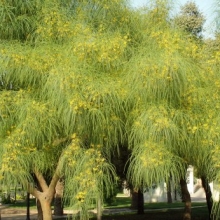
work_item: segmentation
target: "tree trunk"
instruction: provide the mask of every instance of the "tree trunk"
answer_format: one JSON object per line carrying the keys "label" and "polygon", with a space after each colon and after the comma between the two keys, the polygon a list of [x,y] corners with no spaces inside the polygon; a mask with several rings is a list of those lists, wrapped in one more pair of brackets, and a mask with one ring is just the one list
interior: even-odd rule
{"label": "tree trunk", "polygon": [[52,214],[51,205],[49,201],[45,200],[43,201],[41,201],[41,205],[43,213],[43,220],[52,220]]}
{"label": "tree trunk", "polygon": [[132,188],[131,191],[131,207],[130,208],[132,209],[136,209],[137,211],[138,207],[138,190]]}
{"label": "tree trunk", "polygon": [[209,213],[209,218],[211,219],[212,206],[213,206],[212,194],[210,186],[208,181],[206,177],[202,176],[204,177],[201,177],[202,183],[202,185],[204,189],[206,196],[206,201]]}
{"label": "tree trunk", "polygon": [[26,205],[27,206],[26,209],[27,207],[26,214],[26,220],[30,220],[30,193],[27,192]]}
{"label": "tree trunk", "polygon": [[32,185],[29,185],[28,190],[31,194],[35,196],[37,200],[38,218],[38,220],[52,220],[52,216],[51,203],[54,197],[56,184],[59,180],[58,169],[57,169],[54,174],[50,182],[49,187],[42,173],[35,171],[35,176],[37,184],[37,187],[33,187]]}
{"label": "tree trunk", "polygon": [[64,183],[63,179],[60,179],[57,183],[55,190],[56,191],[54,201],[54,215],[59,216],[63,215],[63,206],[62,201],[63,195]]}
{"label": "tree trunk", "polygon": [[38,213],[37,220],[43,220],[43,213],[40,202],[37,198],[36,200],[36,204]]}
{"label": "tree trunk", "polygon": [[188,190],[186,181],[185,179],[181,179],[180,182],[181,189],[182,195],[182,199],[184,203],[185,201],[185,207],[183,216],[183,220],[191,220],[191,198]]}
{"label": "tree trunk", "polygon": [[170,179],[168,179],[167,182],[166,186],[167,184],[167,203],[172,203],[172,199],[171,188]]}
{"label": "tree trunk", "polygon": [[142,191],[138,189],[139,190],[135,189],[131,189],[131,194],[132,198],[131,203],[131,209],[133,209],[137,210],[137,214],[144,214],[144,199]]}
{"label": "tree trunk", "polygon": [[16,204],[17,200],[17,186],[15,186],[14,193],[14,201]]}
{"label": "tree trunk", "polygon": [[102,218],[102,213],[101,200],[102,199],[98,198],[97,205],[97,220],[101,220]]}
{"label": "tree trunk", "polygon": [[51,194],[49,193],[40,193],[42,194],[38,194],[37,203],[38,216],[37,220],[52,220],[52,215],[51,202],[52,200],[50,196],[47,196]]}
{"label": "tree trunk", "polygon": [[175,184],[174,189],[174,200],[177,201],[177,186]]}
{"label": "tree trunk", "polygon": [[144,214],[144,198],[143,193],[139,188],[138,193],[138,212],[136,213],[140,214]]}

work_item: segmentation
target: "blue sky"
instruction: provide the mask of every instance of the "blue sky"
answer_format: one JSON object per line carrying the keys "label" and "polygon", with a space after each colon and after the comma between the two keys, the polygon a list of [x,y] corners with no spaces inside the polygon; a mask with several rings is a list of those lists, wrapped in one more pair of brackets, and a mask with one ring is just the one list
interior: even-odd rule
{"label": "blue sky", "polygon": [[[194,0],[199,9],[204,15],[206,19],[205,25],[204,26],[204,30],[205,28],[204,34],[206,37],[211,36],[214,30],[214,15],[215,5],[218,0]],[[148,0],[130,0],[131,5],[134,7],[140,7],[145,5],[150,1]],[[176,0],[174,5],[176,13],[178,13],[178,11],[181,5],[183,5],[189,0]]]}

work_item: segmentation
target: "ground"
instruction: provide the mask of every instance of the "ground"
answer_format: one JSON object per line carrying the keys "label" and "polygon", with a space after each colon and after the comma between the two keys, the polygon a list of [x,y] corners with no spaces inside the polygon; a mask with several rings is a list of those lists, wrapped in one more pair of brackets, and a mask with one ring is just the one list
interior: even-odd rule
{"label": "ground", "polygon": [[[103,217],[103,220],[149,220],[181,220],[183,215],[181,211],[171,211],[167,212],[162,212],[146,213],[142,215],[131,215],[113,216]],[[208,220],[208,217],[197,216],[195,216],[191,218],[193,219],[191,220]]]}
{"label": "ground", "polygon": [[[145,214],[141,215],[135,215],[136,211],[130,209],[131,199],[130,197],[116,197],[115,201],[110,205],[105,207],[103,212],[103,216],[102,220],[163,220],[181,220],[183,215],[184,204],[181,202],[175,202],[170,204],[166,203],[145,203]],[[1,205],[0,207],[1,213],[0,220],[27,220],[26,213],[26,201],[17,201],[16,203],[7,205]],[[192,203],[192,220],[208,220],[208,212],[205,200],[197,201]],[[31,206],[30,210],[31,214],[30,220],[36,220],[37,218],[36,201],[33,197],[31,200]],[[63,211],[67,214],[62,217],[52,217],[57,220],[66,219],[67,216],[73,213],[70,209],[66,209]],[[96,208],[90,211],[95,214]]]}
{"label": "ground", "polygon": [[[102,220],[155,220],[181,220],[183,215],[183,210],[181,209],[167,210],[168,209],[160,210],[146,210],[144,215],[137,215],[133,213],[128,213],[129,209],[121,209],[121,214],[117,208],[116,214],[113,209],[112,211],[108,213],[108,215],[103,216]],[[6,209],[2,210],[1,220],[26,220],[26,210],[24,209],[15,209],[9,208],[11,209]],[[196,209],[192,209],[192,220],[208,220],[207,211],[206,207],[201,207]],[[31,220],[35,220],[37,216],[36,211],[32,210],[31,213]],[[62,217],[55,217],[53,218],[57,220],[66,219],[67,215],[66,215]]]}

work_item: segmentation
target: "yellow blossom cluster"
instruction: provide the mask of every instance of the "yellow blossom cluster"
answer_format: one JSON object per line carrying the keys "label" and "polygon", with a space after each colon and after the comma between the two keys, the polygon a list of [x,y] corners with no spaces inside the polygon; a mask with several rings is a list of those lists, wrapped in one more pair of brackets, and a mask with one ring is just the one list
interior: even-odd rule
{"label": "yellow blossom cluster", "polygon": [[65,15],[61,13],[61,10],[59,10],[58,6],[54,6],[52,9],[51,7],[49,11],[48,8],[43,8],[42,13],[41,11],[43,19],[42,20],[40,24],[39,22],[36,32],[42,39],[47,40],[53,39],[58,40],[66,39],[72,36],[72,28],[70,20],[69,22]]}
{"label": "yellow blossom cluster", "polygon": [[8,171],[12,173],[18,171],[23,168],[21,167],[20,166],[19,162],[21,158],[21,157],[25,157],[25,155],[30,155],[31,152],[36,151],[36,147],[32,144],[30,144],[28,139],[26,139],[26,132],[23,130],[14,126],[11,126],[11,128],[7,133],[7,138],[3,144],[4,151],[3,156],[3,158],[1,170],[4,172],[4,171]]}
{"label": "yellow blossom cluster", "polygon": [[34,52],[33,52],[32,48],[28,48],[24,51],[22,47],[15,48],[11,47],[6,47],[2,49],[4,50],[3,57],[4,57],[3,61],[8,59],[8,62],[3,62],[4,65],[7,65],[7,68],[16,69],[22,69],[31,71],[37,71],[40,73],[44,73],[49,70],[52,66],[58,62],[57,60],[61,58],[56,50],[51,51],[48,47],[48,49],[46,53],[44,51],[38,50]]}
{"label": "yellow blossom cluster", "polygon": [[86,202],[86,196],[91,197],[91,193],[94,197],[93,193],[97,191],[98,186],[99,182],[103,177],[102,167],[105,162],[105,159],[103,158],[101,153],[99,149],[100,149],[101,145],[99,145],[91,144],[91,148],[88,149],[84,151],[85,160],[83,159],[84,162],[81,161],[81,166],[82,172],[77,173],[73,180],[77,185],[78,183],[79,187],[75,196],[75,198],[80,204]]}
{"label": "yellow blossom cluster", "polygon": [[149,115],[149,119],[153,124],[156,127],[160,130],[167,128],[168,128],[173,125],[172,124],[172,123],[169,117],[169,113],[163,106],[159,106],[157,109],[153,107],[154,108],[149,109],[148,113]]}
{"label": "yellow blossom cluster", "polygon": [[90,62],[95,62],[99,63],[103,65],[111,65],[117,63],[117,60],[121,59],[125,51],[128,41],[129,41],[128,36],[120,36],[119,34],[109,36],[101,33],[100,33],[96,35],[98,36],[91,36],[89,40],[81,42],[79,42],[75,45],[74,46],[73,51],[77,56],[80,60],[87,60],[87,62],[92,63]]}
{"label": "yellow blossom cluster", "polygon": [[193,59],[197,59],[201,58],[202,55],[198,46],[194,41],[194,40],[189,38],[188,40],[187,47],[185,44],[185,40],[187,40],[183,37],[181,37],[180,33],[179,33],[174,30],[173,33],[169,28],[166,32],[166,30],[162,30],[158,29],[160,30],[154,31],[152,32],[150,36],[155,40],[160,49],[164,51],[166,53],[165,56],[168,56],[170,60],[170,58],[179,52],[187,58]]}
{"label": "yellow blossom cluster", "polygon": [[63,155],[66,160],[66,161],[68,165],[68,166],[73,168],[76,164],[76,160],[75,157],[79,154],[81,153],[80,145],[79,143],[79,139],[76,137],[74,137],[71,142],[64,151]]}
{"label": "yellow blossom cluster", "polygon": [[169,51],[171,53],[173,53],[179,50],[181,46],[181,43],[182,39],[181,39],[179,34],[175,33],[170,33],[170,31],[166,31],[158,30],[159,31],[154,31],[151,33],[151,37],[157,41],[159,48]]}
{"label": "yellow blossom cluster", "polygon": [[85,190],[84,192],[80,191],[80,193],[79,191],[75,197],[76,199],[82,203],[83,203],[85,199],[86,194]]}
{"label": "yellow blossom cluster", "polygon": [[16,112],[16,107],[20,105],[27,96],[26,96],[25,92],[22,89],[18,91],[3,91],[1,92],[0,103],[0,117],[3,119],[9,118],[9,115]]}
{"label": "yellow blossom cluster", "polygon": [[167,159],[171,156],[170,155],[169,153],[164,146],[156,143],[150,142],[145,142],[144,145],[145,148],[140,156],[141,163],[142,163],[144,167],[150,169],[154,169],[167,163]]}

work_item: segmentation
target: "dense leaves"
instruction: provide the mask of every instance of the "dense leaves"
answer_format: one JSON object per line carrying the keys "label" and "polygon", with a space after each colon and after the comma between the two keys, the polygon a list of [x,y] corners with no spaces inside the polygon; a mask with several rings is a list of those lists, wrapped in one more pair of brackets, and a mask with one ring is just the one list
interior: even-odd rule
{"label": "dense leaves", "polygon": [[182,7],[179,15],[175,17],[175,23],[181,28],[185,31],[193,35],[193,36],[200,37],[202,33],[203,27],[203,25],[205,21],[205,19],[203,15],[199,10],[197,6],[194,1],[190,2],[190,1],[183,5]]}
{"label": "dense leaves", "polygon": [[[128,180],[137,188],[154,184],[172,177],[176,182],[185,177],[186,166],[191,165],[196,167],[198,176],[204,176],[211,181],[217,178],[219,174],[219,91],[219,77],[220,63],[218,50],[209,48],[194,38],[176,29],[169,22],[169,8],[159,2],[143,11],[134,11],[128,8],[124,1],[73,1],[42,1],[2,1],[0,7],[4,21],[0,29],[1,36],[0,49],[0,154],[1,179],[6,184],[18,182],[35,195],[44,195],[51,204],[56,182],[61,178],[65,178],[65,202],[80,210],[81,218],[88,219],[87,209],[102,199],[104,195],[110,193],[115,181],[115,171],[111,157],[126,147],[131,154],[126,167]],[[196,29],[192,34],[198,34],[201,29]],[[44,201],[39,197],[43,207]]]}

